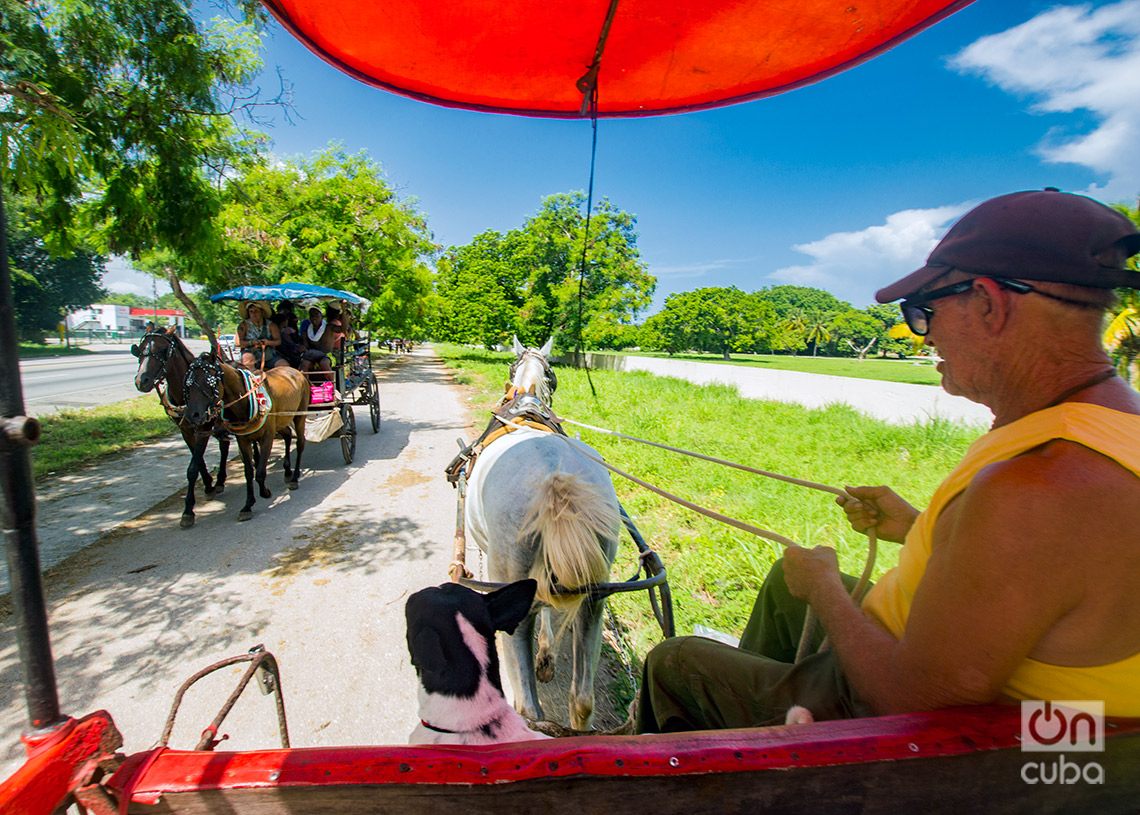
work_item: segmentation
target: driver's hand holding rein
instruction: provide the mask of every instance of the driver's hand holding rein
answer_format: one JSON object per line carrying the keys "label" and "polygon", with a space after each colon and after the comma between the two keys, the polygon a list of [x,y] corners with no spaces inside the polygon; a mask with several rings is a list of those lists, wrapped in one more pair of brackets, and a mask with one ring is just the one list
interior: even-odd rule
{"label": "driver's hand holding rein", "polygon": [[[1104,318],[1118,287],[1140,288],[1140,273],[1127,263],[1140,249],[1140,233],[1126,217],[1092,199],[1049,189],[1016,193],[989,200],[965,215],[932,251],[926,266],[876,293],[880,302],[899,300],[909,328],[939,350],[943,389],[989,406],[995,417],[991,430],[976,441],[920,512],[887,487],[851,487],[839,503],[853,528],[902,544],[898,567],[887,572],[858,604],[849,595],[854,579],[840,574],[833,549],[790,547],[767,576],[737,648],[696,636],[669,639],[647,654],[636,722],[638,733],[780,724],[791,705],[803,705],[819,720],[1031,699],[1102,700],[1108,716],[1140,717],[1140,595],[1134,587],[1140,564],[1135,508],[1140,505],[1140,395],[1118,376],[1101,343]],[[832,647],[793,664],[807,601],[813,607]]]}

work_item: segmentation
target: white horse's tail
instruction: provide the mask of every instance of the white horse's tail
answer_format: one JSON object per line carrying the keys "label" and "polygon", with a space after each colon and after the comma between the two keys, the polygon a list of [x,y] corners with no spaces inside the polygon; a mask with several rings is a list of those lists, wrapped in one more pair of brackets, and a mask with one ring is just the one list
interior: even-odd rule
{"label": "white horse's tail", "polygon": [[609,564],[599,539],[613,536],[618,522],[616,513],[596,488],[577,474],[556,472],[538,487],[531,502],[522,535],[537,535],[539,548],[530,575],[538,581],[536,599],[568,612],[568,619],[584,599],[585,595],[560,595],[552,592],[555,576],[559,585],[574,588],[607,581],[609,573]]}

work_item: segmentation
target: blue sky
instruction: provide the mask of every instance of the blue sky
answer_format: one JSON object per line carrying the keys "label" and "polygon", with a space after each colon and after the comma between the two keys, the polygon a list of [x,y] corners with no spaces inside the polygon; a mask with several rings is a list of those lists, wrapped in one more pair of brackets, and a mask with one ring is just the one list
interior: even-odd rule
{"label": "blue sky", "polygon": [[[844,73],[780,96],[707,112],[599,123],[595,193],[637,216],[641,256],[658,282],[652,313],[672,293],[708,286],[736,286],[747,291],[784,283],[818,286],[861,308],[873,302],[873,291],[920,265],[941,234],[970,206],[993,195],[1050,185],[1134,205],[1140,192],[1140,0],[1067,4],[1013,0],[980,0],[879,57]],[[351,152],[365,150],[382,165],[390,183],[425,212],[438,245],[462,245],[482,231],[517,228],[547,194],[587,188],[589,168],[590,123],[496,115],[440,108],[368,87],[327,66],[274,23],[266,40],[263,92],[276,93],[278,67],[293,85],[293,125],[278,117],[269,131],[276,155],[311,154],[338,140]],[[104,282],[113,290],[150,294],[151,284],[115,261]]]}

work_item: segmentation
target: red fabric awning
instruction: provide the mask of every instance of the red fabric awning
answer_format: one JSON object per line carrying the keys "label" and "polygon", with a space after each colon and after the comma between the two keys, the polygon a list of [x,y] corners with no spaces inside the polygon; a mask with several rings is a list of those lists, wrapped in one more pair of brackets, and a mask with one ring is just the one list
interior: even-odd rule
{"label": "red fabric awning", "polygon": [[[446,106],[547,117],[571,118],[582,116],[583,92],[575,85],[593,63],[612,0],[262,0],[285,27],[327,62],[364,82],[406,96]],[[599,117],[642,116],[709,108],[781,93],[859,64],[968,4],[968,0],[617,0],[598,73]]]}

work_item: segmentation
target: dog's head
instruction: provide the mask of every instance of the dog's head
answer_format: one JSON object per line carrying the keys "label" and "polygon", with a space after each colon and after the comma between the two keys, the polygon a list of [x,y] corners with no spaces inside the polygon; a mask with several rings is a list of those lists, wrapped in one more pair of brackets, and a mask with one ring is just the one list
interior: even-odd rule
{"label": "dog's head", "polygon": [[483,675],[501,692],[498,661],[494,637],[494,631],[513,632],[530,611],[537,587],[535,579],[525,579],[485,595],[454,583],[424,589],[413,594],[406,603],[407,640],[411,661],[426,692],[456,697],[475,696]]}

